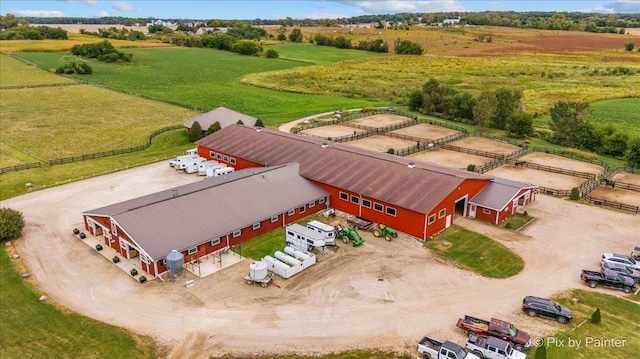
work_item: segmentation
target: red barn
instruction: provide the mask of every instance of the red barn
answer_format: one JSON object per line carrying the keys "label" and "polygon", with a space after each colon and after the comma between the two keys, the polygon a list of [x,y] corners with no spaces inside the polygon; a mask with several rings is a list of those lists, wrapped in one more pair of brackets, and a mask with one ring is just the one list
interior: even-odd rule
{"label": "red barn", "polygon": [[424,240],[450,226],[456,213],[467,217],[470,201],[485,189],[494,179],[484,175],[346,145],[309,137],[260,128],[231,125],[196,142],[199,156],[221,160],[238,169],[260,166],[270,166],[296,162],[300,163],[300,175],[327,191],[331,197],[331,207],[355,215],[388,225],[403,232]]}
{"label": "red barn", "polygon": [[499,224],[516,212],[519,206],[525,206],[532,201],[537,193],[538,186],[508,180],[500,178],[493,178],[492,182],[487,185],[481,192],[470,201],[469,217],[474,218],[479,218],[495,224]]}
{"label": "red barn", "polygon": [[298,163],[242,170],[223,176],[212,178],[92,210],[83,213],[85,229],[94,236],[103,235],[105,245],[113,248],[122,256],[129,259],[139,257],[142,270],[154,276],[167,272],[164,259],[174,249],[182,253],[186,261],[197,259],[213,252],[236,245],[249,239],[287,225],[311,214],[327,208],[329,197],[328,193],[299,175]]}

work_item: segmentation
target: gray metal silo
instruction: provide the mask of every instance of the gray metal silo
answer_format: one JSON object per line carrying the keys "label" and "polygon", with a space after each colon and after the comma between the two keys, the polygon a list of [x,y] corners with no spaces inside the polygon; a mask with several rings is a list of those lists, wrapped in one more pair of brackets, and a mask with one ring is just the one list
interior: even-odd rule
{"label": "gray metal silo", "polygon": [[172,280],[175,280],[176,276],[180,273],[184,264],[184,255],[176,250],[172,250],[166,258],[166,266],[168,267],[170,275]]}

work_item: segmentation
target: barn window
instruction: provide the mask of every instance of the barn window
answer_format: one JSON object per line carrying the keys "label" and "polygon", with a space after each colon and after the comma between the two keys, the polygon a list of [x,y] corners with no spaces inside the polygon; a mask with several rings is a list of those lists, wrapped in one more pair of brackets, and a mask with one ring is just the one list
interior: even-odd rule
{"label": "barn window", "polygon": [[274,222],[278,221],[279,216],[274,216],[270,218],[270,223],[274,223]]}
{"label": "barn window", "polygon": [[362,199],[362,206],[367,208],[371,208],[371,201],[366,199]]}
{"label": "barn window", "polygon": [[386,214],[390,215],[395,217],[396,215],[396,209],[392,207],[387,206],[386,209]]}
{"label": "barn window", "polygon": [[288,216],[293,216],[295,213],[295,209],[292,209],[287,212]]}
{"label": "barn window", "polygon": [[222,159],[222,154],[218,153],[216,155],[217,160],[218,159]]}
{"label": "barn window", "polygon": [[188,248],[187,254],[190,255],[197,252],[198,251],[198,247],[197,246],[189,249]]}
{"label": "barn window", "polygon": [[352,195],[351,198],[351,202],[357,204],[359,203],[359,197],[355,196]]}
{"label": "barn window", "polygon": [[212,158],[216,158],[216,153],[214,151],[210,151],[210,157]]}
{"label": "barn window", "polygon": [[221,242],[221,238],[219,237],[214,239],[213,238],[210,242],[210,245],[213,246],[214,246],[220,243]]}
{"label": "barn window", "polygon": [[491,210],[486,208],[483,208],[483,213],[489,215],[487,214],[491,214]]}
{"label": "barn window", "polygon": [[140,258],[141,262],[149,264],[150,262],[150,261],[144,254],[140,254]]}
{"label": "barn window", "polygon": [[166,258],[164,258],[161,260],[161,264],[165,266],[166,266]]}
{"label": "barn window", "polygon": [[306,209],[305,210],[305,206],[301,206],[300,208],[299,206],[299,213],[304,213]]}
{"label": "barn window", "polygon": [[232,234],[233,239],[234,238],[238,237],[242,234],[242,230],[236,230],[238,231],[234,231]]}
{"label": "barn window", "polygon": [[315,201],[311,202],[308,204],[309,209],[310,208],[311,208],[315,206]]}
{"label": "barn window", "polygon": [[229,157],[225,155],[223,157],[223,161],[226,162],[230,161],[229,160]]}
{"label": "barn window", "polygon": [[429,216],[428,220],[428,224],[430,224],[434,223],[436,219],[436,215],[434,214],[430,216]]}
{"label": "barn window", "polygon": [[261,224],[260,222],[253,224],[252,227],[253,230],[256,230],[260,228]]}
{"label": "barn window", "polygon": [[318,203],[324,203],[325,202],[325,198],[323,197],[324,198],[320,198],[318,201]]}
{"label": "barn window", "polygon": [[343,192],[340,192],[339,195],[340,199],[344,200],[348,200],[349,198],[348,194]]}
{"label": "barn window", "polygon": [[443,209],[439,211],[438,218],[443,218],[446,214],[446,209]]}
{"label": "barn window", "polygon": [[234,158],[230,158],[229,160],[231,164],[236,164],[236,159]]}
{"label": "barn window", "polygon": [[374,203],[374,208],[376,211],[383,212],[384,206],[382,204],[378,203]]}

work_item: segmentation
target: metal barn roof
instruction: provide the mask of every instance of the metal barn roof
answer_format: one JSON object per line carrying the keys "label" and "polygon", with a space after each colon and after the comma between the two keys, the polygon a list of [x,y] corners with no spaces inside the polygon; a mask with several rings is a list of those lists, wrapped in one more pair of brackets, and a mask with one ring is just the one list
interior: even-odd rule
{"label": "metal barn roof", "polygon": [[219,122],[222,129],[236,123],[240,120],[247,126],[252,126],[256,124],[257,118],[223,107],[219,107],[213,110],[196,117],[190,119],[184,122],[184,127],[190,128],[196,120],[198,121],[203,131],[206,131],[210,126],[216,122]]}
{"label": "metal barn roof", "polygon": [[[300,173],[303,177],[422,213],[428,214],[441,202],[465,181],[475,181],[490,182],[490,178],[484,175],[379,152],[301,135],[296,135],[268,129],[257,129],[253,127],[233,125],[208,136],[196,142],[197,146],[202,146],[265,165],[276,165],[293,162],[300,162]],[[413,168],[409,167],[410,162],[414,164]]]}
{"label": "metal barn roof", "polygon": [[328,193],[299,175],[297,163],[274,167],[245,169],[224,176],[211,178],[172,189],[85,212],[84,215],[95,215],[110,216],[154,261],[163,258],[174,249],[181,251],[227,234],[302,205],[327,196]]}
{"label": "metal barn roof", "polygon": [[470,203],[486,208],[493,209],[499,211],[503,210],[517,195],[521,190],[529,188],[536,188],[539,186],[509,180],[501,178],[492,178],[492,182],[485,187],[474,197],[470,201]]}

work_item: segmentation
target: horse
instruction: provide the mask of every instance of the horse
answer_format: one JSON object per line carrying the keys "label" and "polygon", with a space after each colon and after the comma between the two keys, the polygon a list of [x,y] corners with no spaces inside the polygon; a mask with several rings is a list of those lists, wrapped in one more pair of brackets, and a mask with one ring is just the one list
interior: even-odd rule
{"label": "horse", "polygon": [[603,180],[605,183],[605,188],[610,187],[613,189],[615,188],[616,181],[611,180],[607,179],[603,179]]}
{"label": "horse", "polygon": [[525,161],[515,161],[515,167],[518,168],[522,168],[528,163]]}

